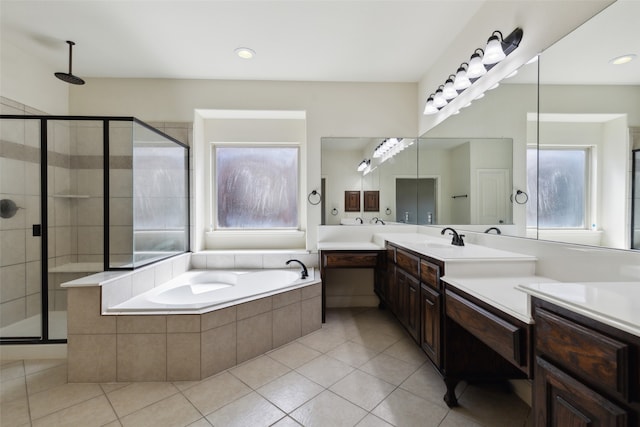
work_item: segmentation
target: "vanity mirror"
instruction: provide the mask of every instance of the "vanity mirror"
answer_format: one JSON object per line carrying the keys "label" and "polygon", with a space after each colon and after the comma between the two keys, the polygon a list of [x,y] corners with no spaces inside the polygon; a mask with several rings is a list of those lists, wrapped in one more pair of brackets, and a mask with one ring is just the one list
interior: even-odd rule
{"label": "vanity mirror", "polygon": [[530,205],[529,218],[537,217],[538,239],[558,241],[621,249],[632,249],[632,227],[640,228],[640,224],[631,220],[634,214],[632,201],[640,195],[633,195],[631,168],[632,150],[640,147],[638,132],[640,125],[640,30],[636,20],[640,13],[640,1],[617,1],[541,54],[539,82],[540,104],[538,150],[529,150],[531,166],[537,159],[538,181],[530,183],[531,193],[537,193],[537,206]]}
{"label": "vanity mirror", "polygon": [[632,151],[640,147],[640,29],[633,19],[640,15],[640,2],[619,0],[542,53],[539,62],[523,66],[517,75],[504,80],[498,89],[487,92],[485,98],[474,101],[472,106],[449,118],[420,138],[421,145],[444,138],[460,139],[459,135],[478,137],[506,136],[513,139],[513,185],[511,192],[517,203],[512,203],[513,225],[503,234],[621,249],[633,249],[633,236],[640,235],[640,213],[634,211],[634,206],[640,206],[640,184],[632,185]]}
{"label": "vanity mirror", "polygon": [[[361,219],[363,224],[374,223],[379,219],[378,224],[386,223],[404,223],[417,224],[417,149],[416,139],[407,137],[401,138],[374,137],[370,138],[321,138],[321,170],[323,194],[323,225],[359,225]],[[357,212],[351,211],[345,205],[344,195],[346,191],[359,191],[363,202]],[[396,144],[378,157],[374,157],[374,153],[386,140],[388,145]]]}
{"label": "vanity mirror", "polygon": [[537,110],[537,62],[522,66],[518,72],[526,81],[520,83],[505,80],[497,87],[485,92],[484,96],[473,101],[470,106],[451,116],[419,138],[419,161],[418,172],[420,177],[436,177],[438,184],[437,197],[439,201],[434,218],[428,205],[422,197],[418,198],[420,224],[448,225],[465,230],[482,232],[496,226],[503,235],[536,237],[535,230],[527,229],[526,220],[527,207],[536,201],[528,195],[526,167],[527,146],[536,146]]}

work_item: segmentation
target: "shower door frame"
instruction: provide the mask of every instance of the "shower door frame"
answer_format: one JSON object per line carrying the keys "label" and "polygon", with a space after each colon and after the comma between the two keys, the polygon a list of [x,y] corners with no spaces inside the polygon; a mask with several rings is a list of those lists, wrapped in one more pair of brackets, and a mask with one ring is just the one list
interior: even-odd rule
{"label": "shower door frame", "polygon": [[[186,226],[185,253],[190,250],[190,151],[189,146],[140,120],[131,116],[75,116],[53,115],[26,115],[0,114],[0,120],[38,120],[40,124],[40,233],[41,245],[40,249],[41,337],[0,337],[0,345],[43,344],[67,344],[67,338],[49,338],[49,320],[48,237],[48,121],[87,121],[102,122],[103,128],[103,271],[129,271],[134,270],[138,267],[133,264],[131,268],[120,267],[110,267],[109,256],[110,252],[109,211],[109,123],[113,121],[136,123],[168,139],[186,150]],[[176,255],[171,255],[139,266],[147,266]]]}

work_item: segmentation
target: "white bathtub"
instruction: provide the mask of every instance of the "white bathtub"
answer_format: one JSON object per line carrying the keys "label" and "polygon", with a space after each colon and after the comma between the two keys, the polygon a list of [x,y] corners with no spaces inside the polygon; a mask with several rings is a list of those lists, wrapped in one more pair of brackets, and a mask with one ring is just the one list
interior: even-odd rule
{"label": "white bathtub", "polygon": [[161,285],[121,303],[108,308],[105,314],[118,314],[147,313],[151,312],[179,314],[186,313],[204,313],[218,308],[222,308],[305,286],[315,282],[319,282],[319,278],[315,280],[314,268],[308,268],[309,278],[301,279],[300,269],[227,270],[190,270]]}

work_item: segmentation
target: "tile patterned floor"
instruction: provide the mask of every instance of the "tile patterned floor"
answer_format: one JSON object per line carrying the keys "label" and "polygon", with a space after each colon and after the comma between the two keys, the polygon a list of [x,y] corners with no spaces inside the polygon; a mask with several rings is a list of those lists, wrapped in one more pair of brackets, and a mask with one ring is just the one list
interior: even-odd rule
{"label": "tile patterned floor", "polygon": [[460,384],[457,390],[460,406],[450,410],[442,400],[445,389],[442,381],[425,356],[388,312],[375,309],[332,309],[327,314],[327,323],[318,331],[219,374],[197,382],[68,384],[66,380],[66,360],[41,360],[3,361],[0,367],[1,426],[136,426],[203,426],[361,426],[442,426],[526,427],[531,425],[530,408],[511,392],[495,387]]}

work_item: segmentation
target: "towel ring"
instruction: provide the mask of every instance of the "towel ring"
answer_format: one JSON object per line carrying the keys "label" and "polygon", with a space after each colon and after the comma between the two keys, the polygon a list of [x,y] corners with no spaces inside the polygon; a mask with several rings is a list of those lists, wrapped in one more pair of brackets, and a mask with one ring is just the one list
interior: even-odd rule
{"label": "towel ring", "polygon": [[[321,202],[322,198],[321,194],[316,190],[313,190],[308,196],[308,202],[312,205],[317,205]],[[312,197],[315,198],[317,197],[317,201],[312,201]]]}
{"label": "towel ring", "polygon": [[[515,198],[512,194],[510,197],[512,202],[514,201],[518,204],[522,205],[527,203],[529,198],[527,193],[523,191],[519,190],[517,190],[515,196]],[[524,198],[522,197],[518,197],[524,194]]]}

